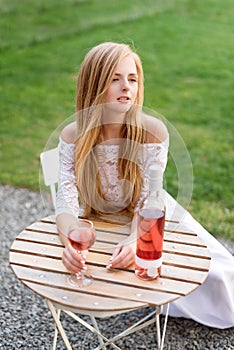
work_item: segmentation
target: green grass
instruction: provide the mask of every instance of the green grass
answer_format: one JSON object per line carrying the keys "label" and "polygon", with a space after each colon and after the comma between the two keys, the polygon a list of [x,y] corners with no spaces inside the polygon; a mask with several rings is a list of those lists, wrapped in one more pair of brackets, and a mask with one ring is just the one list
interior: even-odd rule
{"label": "green grass", "polygon": [[[38,1],[26,0],[0,0],[0,97],[1,101],[0,132],[0,183],[39,190],[38,180],[39,156],[51,134],[58,126],[74,112],[74,100],[77,71],[87,50],[100,42],[109,40],[129,43],[133,42],[142,59],[145,73],[145,106],[164,115],[183,138],[192,160],[194,173],[194,188],[190,211],[212,234],[225,236],[234,239],[233,224],[234,220],[233,207],[233,163],[234,158],[233,143],[233,89],[234,53],[232,29],[234,18],[233,0],[176,0],[166,1],[158,0],[106,1],[42,0]],[[166,175],[168,191],[175,195],[177,191],[177,178],[173,162],[169,159]]]}

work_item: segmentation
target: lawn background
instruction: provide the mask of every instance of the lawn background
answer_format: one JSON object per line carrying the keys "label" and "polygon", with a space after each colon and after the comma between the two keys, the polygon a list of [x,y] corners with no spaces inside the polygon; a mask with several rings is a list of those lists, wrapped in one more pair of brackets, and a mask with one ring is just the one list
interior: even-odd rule
{"label": "lawn background", "polygon": [[[233,224],[234,220],[233,207],[234,182],[233,119],[233,91],[234,52],[233,37],[234,7],[233,0],[160,0],[105,1],[39,0],[0,0],[0,97],[1,103],[0,126],[0,183],[20,187],[25,187],[38,191],[39,156],[51,134],[61,123],[74,113],[74,99],[77,73],[81,62],[88,49],[103,41],[115,41],[133,44],[142,59],[145,75],[145,106],[158,112],[165,116],[183,138],[192,160],[194,175],[194,187],[193,196],[189,210],[212,234],[234,239]],[[177,177],[173,163],[169,161],[166,174],[167,190],[174,195],[177,190]]]}

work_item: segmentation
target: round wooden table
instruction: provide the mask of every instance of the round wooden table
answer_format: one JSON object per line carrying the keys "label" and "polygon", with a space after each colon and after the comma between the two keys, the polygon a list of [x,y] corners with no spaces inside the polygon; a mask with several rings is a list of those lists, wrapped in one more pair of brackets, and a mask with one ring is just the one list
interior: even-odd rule
{"label": "round wooden table", "polygon": [[[56,310],[60,309],[88,315],[92,317],[105,317],[148,306],[155,306],[157,316],[161,311],[162,305],[169,303],[192,292],[202,284],[207,277],[210,265],[210,255],[206,246],[197,235],[197,234],[179,222],[171,221],[166,221],[164,238],[162,276],[154,281],[142,281],[135,276],[134,267],[118,270],[107,270],[106,266],[117,244],[129,235],[130,226],[125,226],[100,222],[94,222],[97,233],[96,242],[87,255],[87,262],[88,272],[93,276],[94,280],[92,284],[86,288],[81,288],[69,285],[67,278],[69,273],[61,261],[63,246],[59,238],[53,216],[38,221],[25,228],[17,237],[13,243],[10,252],[10,265],[19,280],[34,292],[46,299],[59,330],[66,344],[68,350],[72,348],[60,327],[59,315]],[[107,343],[106,338],[99,334],[99,330],[96,331],[103,344],[103,339]],[[158,339],[158,348],[162,350],[163,342]],[[100,345],[100,350],[104,345]]]}

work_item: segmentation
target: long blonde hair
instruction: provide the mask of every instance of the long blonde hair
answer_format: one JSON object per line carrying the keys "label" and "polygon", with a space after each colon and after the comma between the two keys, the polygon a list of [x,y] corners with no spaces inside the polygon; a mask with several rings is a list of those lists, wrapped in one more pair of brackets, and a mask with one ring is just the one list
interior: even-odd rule
{"label": "long blonde hair", "polygon": [[139,145],[145,142],[146,132],[143,127],[141,119],[141,109],[143,102],[143,95],[144,91],[143,80],[143,73],[141,61],[138,55],[127,45],[110,42],[105,42],[91,49],[87,54],[82,64],[78,75],[76,101],[77,123],[77,137],[75,143],[75,167],[77,183],[81,197],[84,202],[85,208],[85,216],[89,216],[93,213],[101,215],[105,213],[113,213],[117,214],[115,206],[107,203],[103,197],[102,192],[100,178],[96,156],[96,146],[100,143],[102,132],[101,118],[103,105],[105,102],[105,95],[111,83],[114,74],[118,65],[122,59],[130,55],[134,58],[138,76],[138,91],[135,103],[126,114],[125,120],[120,137],[122,140],[119,150],[119,160],[118,165],[119,177],[125,184],[125,199],[126,205],[119,213],[127,215],[131,217],[140,194],[143,180],[141,171],[138,165],[138,159]]}

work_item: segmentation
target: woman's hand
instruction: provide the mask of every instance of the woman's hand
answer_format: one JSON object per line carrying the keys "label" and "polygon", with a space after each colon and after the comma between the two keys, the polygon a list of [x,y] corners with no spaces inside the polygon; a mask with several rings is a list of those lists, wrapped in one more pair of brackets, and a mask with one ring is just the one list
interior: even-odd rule
{"label": "woman's hand", "polygon": [[131,244],[127,244],[125,245],[121,245],[117,247],[112,256],[110,259],[109,263],[107,266],[107,268],[126,268],[133,264],[135,260],[135,252],[134,248]]}
{"label": "woman's hand", "polygon": [[68,270],[68,271],[72,273],[76,273],[78,272],[84,267],[86,259],[85,254],[88,251],[82,251],[82,254],[78,251],[72,247],[71,243],[67,240],[65,246],[64,251],[63,249],[62,261],[65,266]]}
{"label": "woman's hand", "polygon": [[135,263],[136,244],[137,230],[137,221],[138,215],[136,214],[135,213],[132,223],[130,236],[119,244],[111,257],[108,266],[107,264],[107,268],[111,269],[112,268],[126,268]]}

